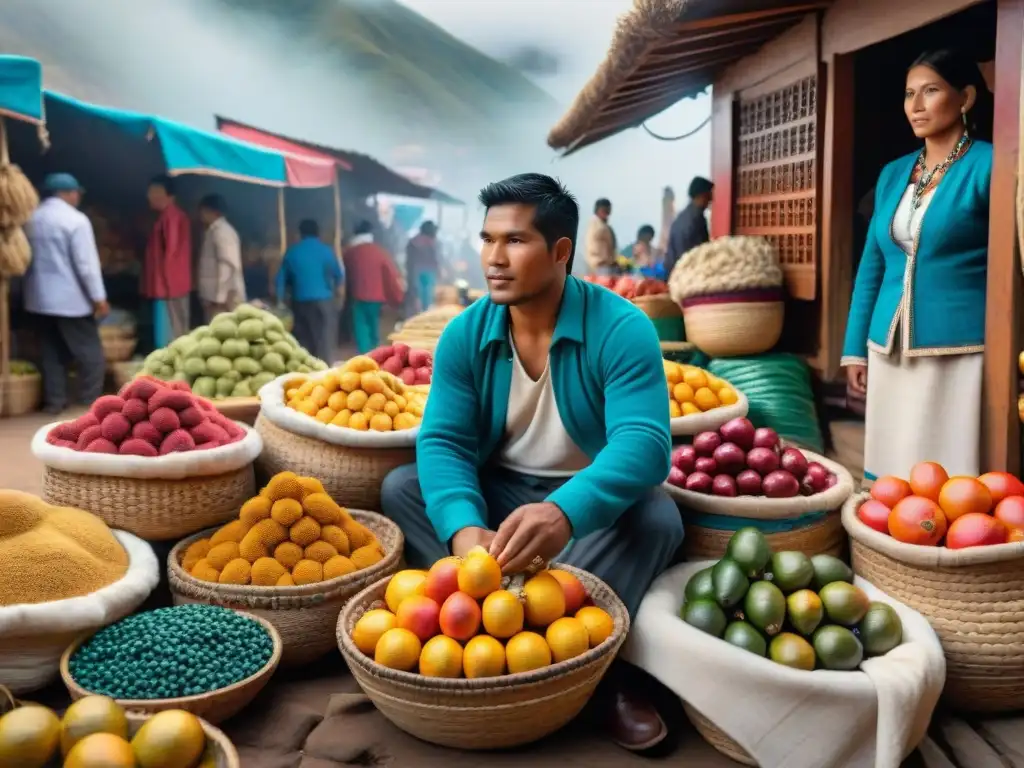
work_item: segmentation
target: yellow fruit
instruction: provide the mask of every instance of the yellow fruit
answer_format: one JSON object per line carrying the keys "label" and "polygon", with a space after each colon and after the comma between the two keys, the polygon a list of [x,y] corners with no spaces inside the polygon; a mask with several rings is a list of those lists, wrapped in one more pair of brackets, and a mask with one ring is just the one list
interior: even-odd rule
{"label": "yellow fruit", "polygon": [[240,520],[234,520],[221,528],[211,537],[210,542],[211,547],[226,541],[233,541],[239,544],[252,527]]}
{"label": "yellow fruit", "polygon": [[315,520],[322,525],[337,524],[341,522],[341,511],[339,505],[327,494],[322,492],[309,494],[303,501],[302,508]]}
{"label": "yellow fruit", "polygon": [[240,557],[240,549],[239,544],[232,542],[225,542],[211,548],[206,557],[206,561],[214,568],[221,571],[229,562]]}
{"label": "yellow fruit", "polygon": [[324,580],[328,580],[348,575],[358,570],[352,560],[345,556],[340,555],[336,555],[325,562],[323,566],[323,574]]}
{"label": "yellow fruit", "polygon": [[735,390],[728,386],[722,386],[716,393],[721,404],[724,405],[731,405],[738,402],[738,396]]}
{"label": "yellow fruit", "polygon": [[588,606],[580,609],[576,614],[576,619],[583,623],[588,633],[591,648],[596,647],[610,637],[614,629],[614,622],[611,616],[604,610],[595,606]]}
{"label": "yellow fruit", "polygon": [[167,710],[155,714],[142,725],[133,738],[131,744],[139,768],[178,768],[182,766],[191,766],[198,762],[206,748],[206,738],[199,719],[191,713],[180,710]]}
{"label": "yellow fruit", "polygon": [[482,621],[485,631],[494,638],[505,639],[512,637],[523,629],[525,612],[523,605],[517,596],[506,590],[498,590],[488,595],[484,600],[482,607]]}
{"label": "yellow fruit", "polygon": [[253,586],[264,586],[271,587],[276,586],[279,580],[284,574],[288,572],[284,565],[274,558],[268,557],[263,557],[255,561],[252,565],[250,575],[250,581]]}
{"label": "yellow fruit", "polygon": [[336,416],[336,412],[333,410],[325,406],[318,411],[315,416],[316,420],[324,424],[330,424]]}
{"label": "yellow fruit", "polygon": [[358,619],[352,631],[352,640],[360,651],[368,656],[373,656],[379,639],[384,633],[397,626],[397,618],[392,612],[381,609],[375,609],[366,612]]}
{"label": "yellow fruit", "polygon": [[348,409],[340,410],[330,424],[341,427],[348,427],[351,419],[352,412]]}
{"label": "yellow fruit", "polygon": [[392,420],[399,415],[401,411],[399,406],[394,402],[390,401],[385,403],[383,410],[384,413],[389,416]]}
{"label": "yellow fruit", "polygon": [[239,513],[239,519],[247,525],[251,527],[260,521],[271,516],[271,510],[273,502],[268,498],[260,496],[256,496],[246,501],[242,506]]}
{"label": "yellow fruit", "polygon": [[383,393],[385,386],[377,371],[366,371],[361,374],[360,383],[360,388],[368,394]]}
{"label": "yellow fruit", "polygon": [[323,525],[321,531],[321,539],[330,544],[336,549],[339,554],[347,557],[350,553],[350,546],[348,537],[342,528],[336,525]]}
{"label": "yellow fruit", "polygon": [[699,408],[703,411],[707,411],[719,407],[720,403],[716,395],[708,387],[702,387],[695,392],[694,401]]}
{"label": "yellow fruit", "polygon": [[507,642],[505,651],[509,674],[513,674],[530,671],[542,668],[551,664],[551,650],[543,637],[533,632],[525,631],[517,634]]}
{"label": "yellow fruit", "polygon": [[305,515],[291,526],[288,532],[288,536],[291,541],[302,547],[308,546],[319,539],[322,530],[320,524],[311,516]]}
{"label": "yellow fruit", "polygon": [[285,498],[291,498],[297,500],[301,500],[304,494],[303,487],[295,473],[289,471],[285,471],[277,474],[269,481],[266,489],[267,495],[272,502]]}
{"label": "yellow fruit", "polygon": [[308,378],[299,384],[298,389],[298,396],[305,398],[311,393],[316,383]]}
{"label": "yellow fruit", "polygon": [[674,385],[672,392],[673,399],[680,404],[687,402],[693,402],[694,398],[694,390],[690,385],[684,382],[679,383]]}
{"label": "yellow fruit", "polygon": [[51,710],[37,705],[29,705],[12,710],[0,718],[0,766],[9,766],[21,768],[42,768],[57,751],[61,733],[60,721]]}
{"label": "yellow fruit", "polygon": [[319,381],[320,386],[323,386],[329,393],[334,394],[339,388],[340,384],[338,374],[332,370],[322,377]]}
{"label": "yellow fruit", "polygon": [[[70,750],[63,764],[64,768],[136,768],[137,763],[132,745],[123,737],[108,733],[95,733],[82,739]],[[173,768],[174,762],[146,764],[145,768],[156,766]],[[179,765],[189,765],[184,762]]]}
{"label": "yellow fruit", "polygon": [[375,536],[368,528],[353,519],[343,520],[341,526],[348,537],[350,543],[350,547],[354,550],[375,542]]}
{"label": "yellow fruit", "polygon": [[487,551],[480,548],[479,552],[471,551],[459,567],[458,576],[458,589],[475,599],[482,599],[501,588],[501,582],[502,576],[500,567],[497,562]]}
{"label": "yellow fruit", "polygon": [[211,548],[211,543],[209,539],[200,539],[189,546],[182,557],[181,566],[186,572],[191,572],[196,564],[200,560],[204,558]]}
{"label": "yellow fruit", "polygon": [[95,733],[109,733],[127,740],[128,732],[128,723],[125,713],[111,698],[103,696],[87,696],[72,703],[65,712],[61,722],[61,731],[60,740],[62,753],[66,756],[73,746],[85,737]]}
{"label": "yellow fruit", "polygon": [[271,511],[271,518],[283,526],[289,527],[298,521],[303,515],[303,503],[291,498],[285,498],[277,501],[273,503]]}
{"label": "yellow fruit", "polygon": [[352,551],[350,558],[356,569],[361,570],[379,562],[383,559],[384,552],[378,543],[375,542],[356,549]]}
{"label": "yellow fruit", "polygon": [[468,641],[463,652],[463,668],[465,676],[470,679],[488,677],[496,677],[504,674],[506,667],[506,650],[498,640],[487,635],[477,635]]}
{"label": "yellow fruit", "polygon": [[322,540],[318,540],[309,545],[305,548],[304,555],[305,559],[313,560],[322,564],[326,563],[332,558],[338,556],[338,552],[333,546]]}
{"label": "yellow fruit", "polygon": [[666,378],[670,385],[673,385],[683,380],[683,369],[675,362],[667,360],[663,360],[663,365]]}
{"label": "yellow fruit", "polygon": [[408,630],[396,627],[383,633],[378,640],[374,652],[374,659],[377,663],[389,668],[405,671],[412,671],[417,666],[421,650],[421,643],[415,634]]}
{"label": "yellow fruit", "polygon": [[669,403],[670,419],[678,418],[682,416],[682,411],[678,403],[674,400],[670,398]]}
{"label": "yellow fruit", "polygon": [[684,416],[692,415],[701,413],[700,407],[699,409],[696,404],[688,402],[681,404],[680,408],[683,415]]}
{"label": "yellow fruit", "polygon": [[296,586],[293,578],[290,573],[284,573],[278,580],[276,587],[292,587]]}
{"label": "yellow fruit", "polygon": [[218,582],[220,574],[218,570],[212,567],[204,557],[195,564],[189,573],[194,577],[203,581],[214,582]]}
{"label": "yellow fruit", "polygon": [[392,418],[385,413],[374,413],[369,422],[369,429],[380,432],[388,432],[392,431]]}
{"label": "yellow fruit", "polygon": [[422,647],[419,660],[419,673],[427,677],[450,678],[457,678],[461,676],[463,665],[463,649],[458,642],[444,635],[438,635],[428,640]]}
{"label": "yellow fruit", "polygon": [[350,418],[348,426],[350,429],[354,429],[360,431],[367,431],[369,427],[369,419],[363,412],[354,412]]}
{"label": "yellow fruit", "polygon": [[403,410],[406,408],[408,401],[404,396],[400,394],[396,394],[393,400],[394,404],[401,410]]}
{"label": "yellow fruit", "polygon": [[422,570],[403,570],[398,572],[389,580],[385,593],[385,601],[389,609],[393,613],[397,612],[399,606],[405,598],[415,594],[423,594],[423,586],[427,576],[427,572]]}
{"label": "yellow fruit", "polygon": [[280,543],[273,552],[273,558],[290,571],[303,557],[304,548],[290,541]]}
{"label": "yellow fruit", "polygon": [[563,617],[552,623],[546,630],[545,637],[552,654],[553,659],[556,663],[570,659],[585,653],[590,648],[589,633],[583,622],[578,619],[570,617]]}
{"label": "yellow fruit", "polygon": [[309,397],[316,403],[319,408],[325,407],[329,398],[331,393],[324,387],[318,383],[313,389]]}
{"label": "yellow fruit", "polygon": [[357,389],[348,394],[347,403],[347,408],[355,413],[364,409],[369,399],[368,393],[360,389]]}
{"label": "yellow fruit", "polygon": [[246,534],[239,546],[239,555],[251,563],[260,558],[268,555],[271,549],[288,538],[288,530],[274,519],[267,519],[259,522]]}
{"label": "yellow fruit", "polygon": [[707,385],[709,389],[717,395],[719,391],[725,384],[723,380],[709,373],[707,375]]}
{"label": "yellow fruit", "polygon": [[397,431],[410,429],[418,425],[419,422],[413,414],[407,413],[400,413],[393,419],[393,428]]}
{"label": "yellow fruit", "polygon": [[339,412],[347,408],[347,393],[339,390],[332,393],[328,400],[327,407],[337,412]]}
{"label": "yellow fruit", "polygon": [[317,583],[323,581],[323,566],[319,563],[312,560],[304,559],[299,561],[292,570],[292,577],[296,585],[300,586],[308,584]]}
{"label": "yellow fruit", "polygon": [[683,381],[693,388],[694,392],[699,389],[707,386],[707,374],[701,369],[695,367],[685,371],[683,375]]}
{"label": "yellow fruit", "polygon": [[351,393],[360,388],[360,375],[353,371],[344,371],[339,377],[340,388],[347,393]]}
{"label": "yellow fruit", "polygon": [[220,573],[218,582],[222,584],[245,585],[250,584],[251,570],[251,565],[248,560],[241,558],[236,558],[228,563]]}
{"label": "yellow fruit", "polygon": [[525,599],[525,614],[527,623],[535,627],[545,627],[563,616],[565,612],[565,595],[561,584],[548,572],[542,571],[526,581],[523,588]]}
{"label": "yellow fruit", "polygon": [[319,405],[310,397],[299,402],[296,408],[296,410],[310,417],[314,417],[319,410]]}

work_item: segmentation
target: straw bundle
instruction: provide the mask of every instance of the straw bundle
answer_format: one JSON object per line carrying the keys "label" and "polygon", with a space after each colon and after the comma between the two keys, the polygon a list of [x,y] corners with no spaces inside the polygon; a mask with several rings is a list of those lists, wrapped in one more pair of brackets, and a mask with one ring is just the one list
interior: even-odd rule
{"label": "straw bundle", "polygon": [[17,165],[1,162],[0,167],[0,228],[20,227],[28,221],[39,202],[38,194],[32,184]]}
{"label": "straw bundle", "polygon": [[[20,276],[26,272],[31,262],[31,249],[27,238],[21,226],[13,226],[8,228],[0,229],[0,278],[6,278]],[[2,200],[0,200],[0,208],[2,208]]]}

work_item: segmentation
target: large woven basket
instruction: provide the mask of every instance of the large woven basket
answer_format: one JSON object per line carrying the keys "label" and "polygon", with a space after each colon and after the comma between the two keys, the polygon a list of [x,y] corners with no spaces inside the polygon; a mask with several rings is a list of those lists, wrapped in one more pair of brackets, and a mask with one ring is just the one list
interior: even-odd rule
{"label": "large woven basket", "polygon": [[[279,664],[282,652],[282,640],[274,625],[265,619],[245,612],[239,613],[260,623],[272,639],[273,647],[271,658],[264,667],[250,677],[219,690],[198,695],[166,699],[138,700],[116,700],[117,704],[128,712],[149,715],[162,711],[173,709],[185,710],[216,725],[232,717],[248,705],[266,686]],[[77,684],[70,674],[69,664],[72,654],[95,633],[90,633],[80,637],[67,648],[61,659],[61,677],[73,701],[93,694]]]}
{"label": "large woven basket", "polygon": [[686,715],[705,741],[717,751],[742,765],[757,767],[758,763],[738,744],[709,720],[699,713],[695,708],[684,702],[683,704]]}
{"label": "large woven basket", "polygon": [[42,398],[42,379],[40,374],[36,373],[29,374],[12,374],[0,381],[0,416],[14,417],[34,412],[39,408]]}
{"label": "large woven basket", "polygon": [[220,475],[195,477],[178,480],[148,479],[79,474],[43,466],[43,498],[51,504],[84,509],[99,517],[111,527],[128,531],[141,538],[153,541],[173,540],[232,519],[243,503],[256,493],[253,467],[249,465]]}
{"label": "large woven basket", "polygon": [[281,666],[298,666],[318,659],[336,647],[336,630],[339,614],[348,599],[368,585],[397,571],[402,557],[404,538],[398,526],[380,514],[349,509],[354,518],[374,532],[386,552],[383,560],[366,569],[328,581],[296,587],[267,587],[215,584],[199,580],[187,573],[180,564],[186,550],[195,540],[212,535],[212,529],[179,542],[170,553],[168,560],[169,585],[175,604],[207,603],[244,611],[260,617],[274,625],[280,634],[283,646]]}
{"label": "large woven basket", "polygon": [[629,617],[624,605],[605,583],[589,573],[563,565],[556,566],[580,578],[594,602],[613,616],[615,627],[611,637],[581,656],[539,670],[495,678],[467,679],[440,679],[389,669],[375,663],[356,648],[350,636],[357,619],[383,599],[388,579],[379,581],[351,599],[339,618],[337,639],[342,653],[358,683],[382,714],[401,729],[424,741],[459,749],[482,750],[505,748],[531,743],[565,726],[582,710],[617,653],[629,630]]}
{"label": "large woven basket", "polygon": [[684,304],[683,313],[687,339],[710,357],[728,357],[757,355],[769,351],[778,341],[783,330],[784,303],[780,301],[701,303],[689,305]]}
{"label": "large woven basket", "polygon": [[[773,551],[800,551],[810,556],[818,554],[828,554],[840,557],[845,550],[846,536],[842,525],[840,512],[835,511],[808,525],[787,531],[765,533],[765,537]],[[688,560],[703,559],[718,559],[725,555],[728,543],[736,530],[711,528],[690,523],[684,514],[684,552]],[[749,524],[756,525],[760,521],[748,520]]]}
{"label": "large woven basket", "polygon": [[379,512],[381,484],[390,471],[415,460],[415,448],[366,449],[337,445],[293,433],[275,425],[261,413],[254,426],[263,438],[264,448],[256,464],[261,473],[269,477],[287,469],[301,476],[311,476],[319,479],[330,496],[351,507]]}
{"label": "large woven basket", "polygon": [[123,338],[103,338],[102,343],[105,359],[108,364],[123,362],[129,360],[133,355],[137,342],[136,338]]}
{"label": "large woven basket", "polygon": [[947,662],[944,699],[949,708],[971,713],[1000,713],[1024,709],[1024,542],[954,550],[904,544],[859,522],[856,509],[871,496],[864,493],[852,496],[843,507],[843,523],[850,536],[853,571],[889,595],[921,613],[929,621],[941,641]]}

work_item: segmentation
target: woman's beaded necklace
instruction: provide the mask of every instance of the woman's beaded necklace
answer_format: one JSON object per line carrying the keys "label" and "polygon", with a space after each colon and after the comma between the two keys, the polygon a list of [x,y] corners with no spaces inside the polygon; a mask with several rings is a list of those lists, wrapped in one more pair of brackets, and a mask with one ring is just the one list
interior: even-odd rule
{"label": "woman's beaded necklace", "polygon": [[948,168],[966,152],[972,141],[965,131],[945,160],[929,171],[926,167],[925,162],[926,149],[923,149],[918,157],[913,175],[916,179],[912,196],[912,206],[914,210],[919,209],[923,197],[936,186]]}

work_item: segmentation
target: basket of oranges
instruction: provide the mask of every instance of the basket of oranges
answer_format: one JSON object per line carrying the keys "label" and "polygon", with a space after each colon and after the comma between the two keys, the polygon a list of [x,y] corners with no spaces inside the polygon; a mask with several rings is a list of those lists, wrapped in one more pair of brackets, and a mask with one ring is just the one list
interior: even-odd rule
{"label": "basket of oranges", "polygon": [[380,581],[352,598],[338,619],[338,644],[359,685],[382,713],[399,728],[424,741],[455,748],[480,750],[512,747],[536,741],[569,723],[586,704],[628,633],[630,617],[621,601],[604,582],[581,570],[558,564],[504,581],[497,563],[483,548],[476,548],[464,558],[444,558],[427,571],[406,570]]}
{"label": "basket of oranges", "polygon": [[877,479],[869,492],[849,497],[841,514],[851,542],[851,562],[857,574],[926,617],[942,642],[947,662],[946,702],[956,710],[979,713],[997,713],[1024,709],[1024,567],[1024,483],[1009,473],[992,472],[976,477],[949,477],[940,464],[924,462],[914,466],[907,479],[889,476]]}
{"label": "basket of oranges", "polygon": [[675,436],[692,435],[716,429],[732,419],[746,416],[749,408],[747,398],[728,382],[697,366],[663,359],[669,402],[671,434]]}

